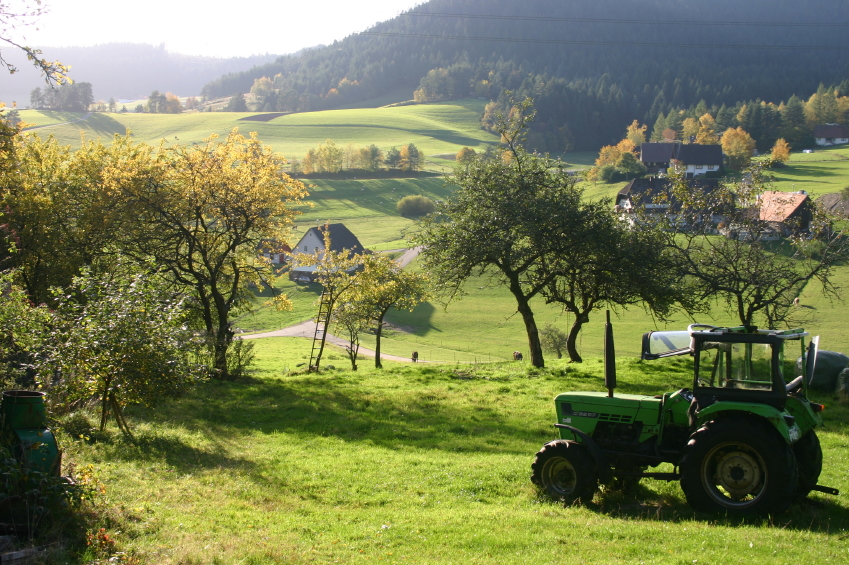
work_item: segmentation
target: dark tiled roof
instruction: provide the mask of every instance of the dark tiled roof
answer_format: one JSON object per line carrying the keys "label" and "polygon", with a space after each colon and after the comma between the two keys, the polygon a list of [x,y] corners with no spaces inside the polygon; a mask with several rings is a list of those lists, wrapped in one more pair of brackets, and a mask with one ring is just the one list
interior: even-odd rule
{"label": "dark tiled roof", "polygon": [[708,165],[721,166],[723,162],[721,145],[682,144],[678,143],[645,143],[640,146],[640,160],[644,163],[667,163],[674,159],[682,162],[686,165]]}
{"label": "dark tiled roof", "polygon": [[712,145],[689,144],[685,145],[680,145],[677,154],[675,158],[687,165],[708,165],[721,166],[723,161],[721,145]]}
{"label": "dark tiled roof", "polygon": [[845,199],[841,193],[830,193],[821,196],[816,199],[816,203],[829,212],[844,217],[849,217],[849,200]]}
{"label": "dark tiled roof", "polygon": [[640,146],[640,160],[644,163],[668,163],[674,156],[677,146],[681,145],[678,143],[645,143]]}
{"label": "dark tiled roof", "polygon": [[[660,196],[669,194],[669,181],[666,179],[659,179],[655,177],[649,178],[638,178],[631,181],[618,192],[615,204],[621,204],[622,201],[630,198],[632,205],[636,207],[652,204],[655,199]],[[688,186],[694,190],[700,190],[706,193],[714,192],[720,185],[719,179],[706,179],[698,178],[687,181]],[[679,207],[673,201],[672,207],[674,209]]]}
{"label": "dark tiled roof", "polygon": [[[355,235],[343,224],[338,223],[336,224],[328,224],[327,227],[331,240],[331,250],[339,252],[344,250],[348,250],[354,253],[361,253],[364,249]],[[313,231],[319,239],[323,241],[324,235],[323,231],[325,226],[310,228],[304,236]]]}
{"label": "dark tiled roof", "polygon": [[824,125],[819,125],[814,128],[814,138],[849,138],[849,127],[836,124],[828,124]]}

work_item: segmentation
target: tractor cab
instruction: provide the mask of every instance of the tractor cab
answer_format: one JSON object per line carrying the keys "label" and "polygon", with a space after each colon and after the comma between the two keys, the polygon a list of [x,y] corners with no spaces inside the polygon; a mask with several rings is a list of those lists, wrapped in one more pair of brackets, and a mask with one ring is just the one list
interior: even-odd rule
{"label": "tractor cab", "polygon": [[[789,389],[797,390],[805,379],[788,379],[794,382],[788,387],[784,372],[784,345],[789,340],[801,341],[808,333],[801,329],[787,330],[760,330],[750,327],[718,327],[694,323],[685,331],[661,332],[649,332],[644,335],[642,358],[648,360],[680,355],[692,355],[694,360],[694,378],[692,392],[700,407],[704,408],[718,401],[754,403],[772,406],[778,410],[784,410]],[[816,344],[814,339],[808,357],[808,374],[812,374]],[[800,348],[804,356],[804,341]]]}

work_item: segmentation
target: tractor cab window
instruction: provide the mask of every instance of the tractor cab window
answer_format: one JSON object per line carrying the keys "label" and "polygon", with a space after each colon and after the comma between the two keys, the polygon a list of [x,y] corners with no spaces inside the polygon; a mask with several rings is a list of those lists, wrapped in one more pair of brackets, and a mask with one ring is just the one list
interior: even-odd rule
{"label": "tractor cab window", "polygon": [[698,386],[705,387],[759,391],[771,391],[773,384],[773,370],[774,358],[772,345],[763,343],[706,342],[701,343],[697,368]]}

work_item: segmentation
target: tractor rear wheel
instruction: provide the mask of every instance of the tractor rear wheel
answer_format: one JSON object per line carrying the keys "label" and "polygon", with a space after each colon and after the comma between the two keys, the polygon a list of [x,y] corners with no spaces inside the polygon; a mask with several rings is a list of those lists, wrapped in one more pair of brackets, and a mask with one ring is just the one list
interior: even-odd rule
{"label": "tractor rear wheel", "polygon": [[556,440],[546,444],[536,455],[533,463],[531,481],[542,489],[552,498],[570,503],[577,500],[587,503],[591,501],[597,488],[597,472],[595,463],[586,447],[577,442],[566,440]]}
{"label": "tractor rear wheel", "polygon": [[792,451],[777,433],[756,421],[735,418],[708,422],[691,435],[681,463],[681,486],[690,505],[697,510],[738,515],[784,512],[792,501],[797,482],[797,467]]}
{"label": "tractor rear wheel", "polygon": [[796,494],[800,498],[806,497],[817,483],[822,470],[823,455],[819,439],[813,428],[803,435],[793,446],[793,451],[797,460],[799,478],[796,490]]}

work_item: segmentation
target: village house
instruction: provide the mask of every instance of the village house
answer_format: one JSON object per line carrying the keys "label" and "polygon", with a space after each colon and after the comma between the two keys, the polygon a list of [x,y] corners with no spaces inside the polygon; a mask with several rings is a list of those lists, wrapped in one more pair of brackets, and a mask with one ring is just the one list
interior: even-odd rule
{"label": "village house", "polygon": [[712,172],[719,172],[723,165],[723,157],[721,145],[683,144],[679,142],[671,143],[645,143],[640,146],[640,160],[646,167],[649,174],[664,174],[673,162],[684,168],[685,177],[691,179]]}
{"label": "village house", "polygon": [[849,143],[849,126],[834,124],[817,125],[814,129],[813,134],[816,144],[822,146],[828,146],[840,144],[845,144]]}
{"label": "village house", "polygon": [[279,241],[270,239],[260,241],[256,249],[258,255],[263,257],[268,260],[271,264],[277,266],[285,264],[287,255],[290,255],[292,251],[288,245]]}
{"label": "village house", "polygon": [[811,200],[805,191],[791,192],[766,191],[760,196],[759,220],[766,223],[773,231],[785,237],[800,232],[807,232],[810,228],[810,224],[812,217],[812,204]]}
{"label": "village house", "polygon": [[[634,179],[624,186],[617,194],[615,202],[615,210],[624,214],[634,214],[638,208],[643,208],[648,214],[670,214],[673,218],[677,217],[681,204],[671,195],[670,182],[666,179],[654,177]],[[687,185],[694,191],[698,190],[705,194],[709,194],[719,187],[719,179],[691,179]],[[720,214],[715,213],[707,220],[712,224],[718,224],[724,219]]]}
{"label": "village house", "polygon": [[[331,251],[338,252],[348,251],[350,255],[361,253],[365,251],[358,239],[344,224],[339,223],[310,228],[301,238],[291,253],[317,254],[320,259],[325,251],[324,233],[326,229],[330,237]],[[296,267],[290,270],[290,279],[299,282],[314,282],[316,278],[316,265]]]}

